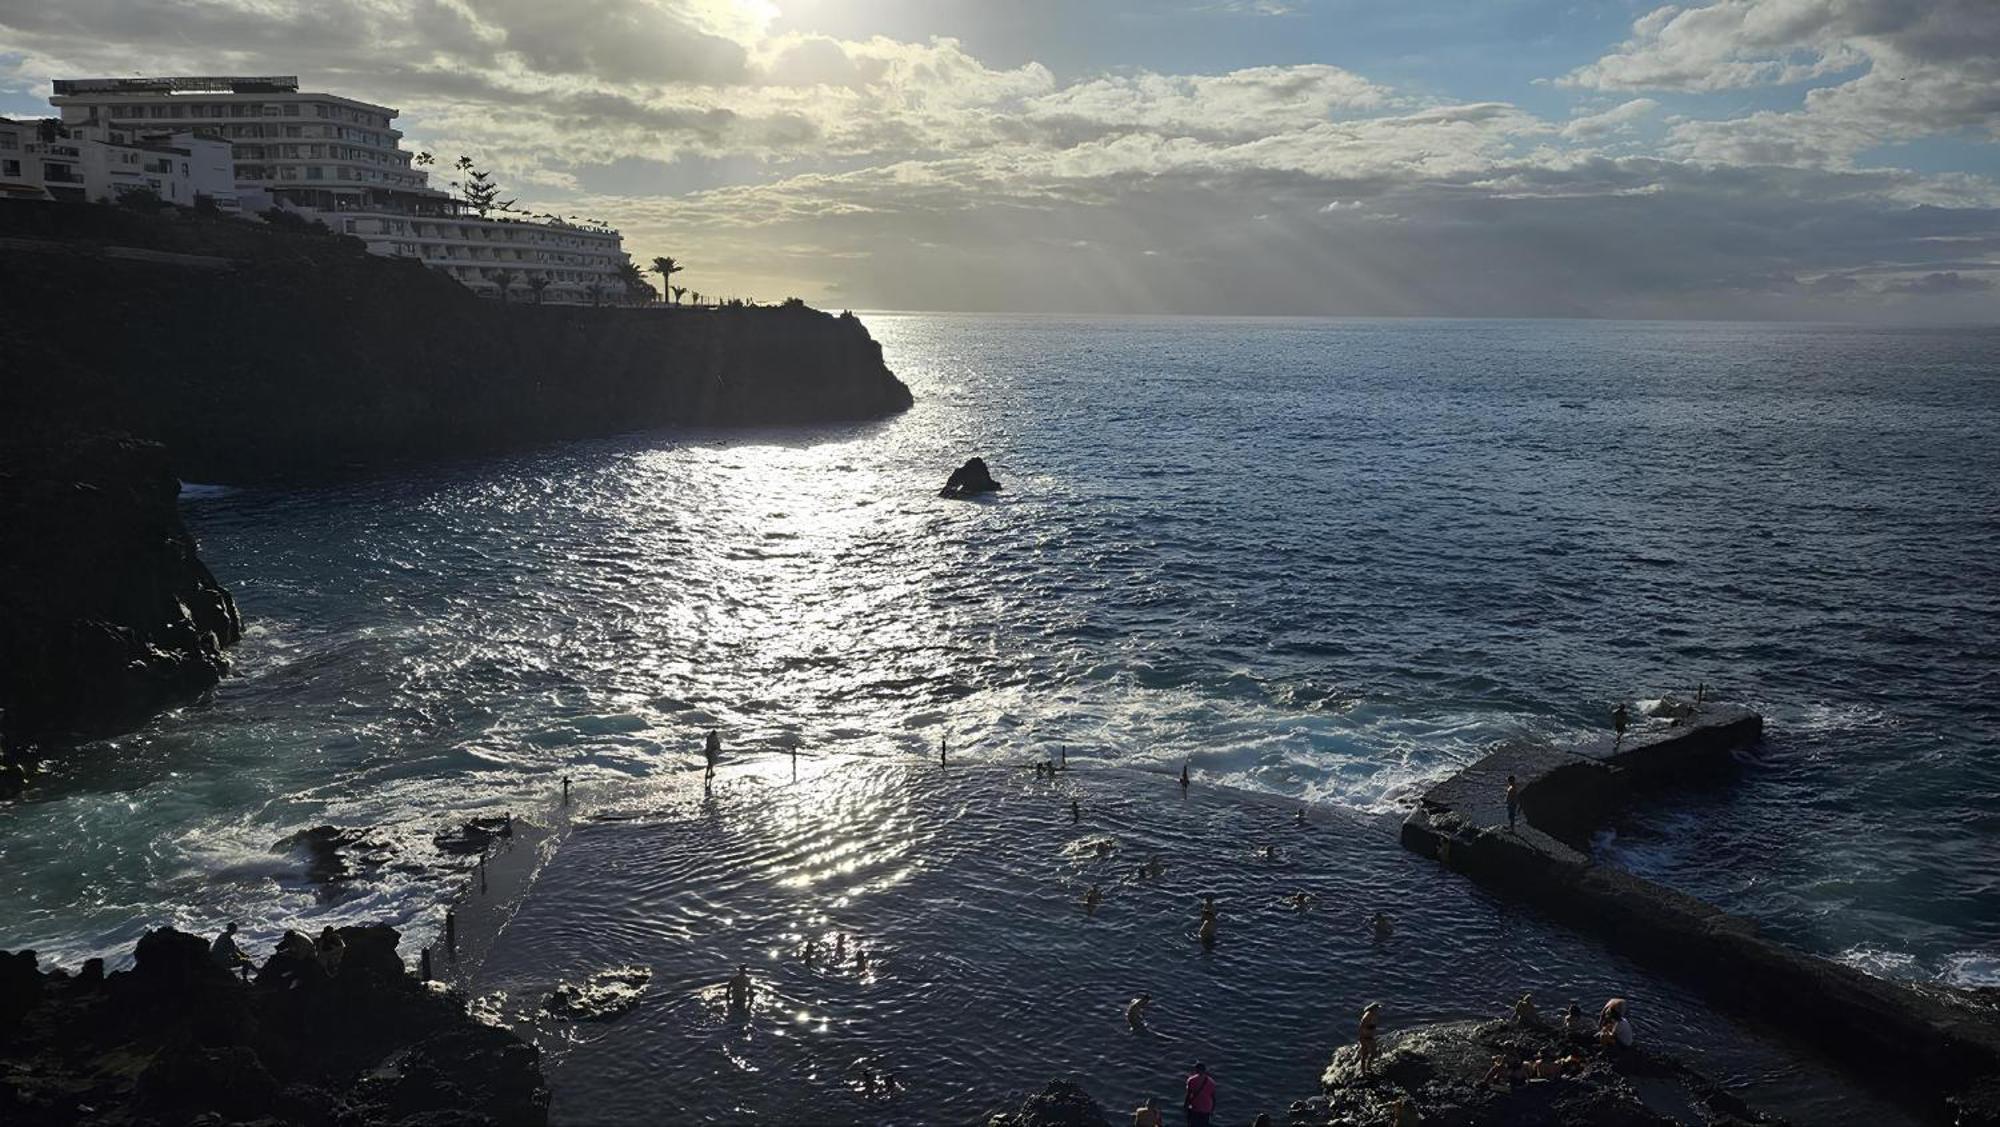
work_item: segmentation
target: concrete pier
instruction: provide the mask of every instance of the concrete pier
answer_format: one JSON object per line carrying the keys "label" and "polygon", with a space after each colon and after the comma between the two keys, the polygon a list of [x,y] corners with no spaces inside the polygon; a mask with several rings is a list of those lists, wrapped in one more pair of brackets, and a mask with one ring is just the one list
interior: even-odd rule
{"label": "concrete pier", "polygon": [[[2000,1094],[1979,1082],[2000,1075],[2000,1026],[1990,1005],[1949,989],[1915,988],[1791,949],[1762,935],[1756,923],[1616,868],[1594,864],[1588,853],[1589,835],[1618,811],[1662,788],[1725,768],[1733,753],[1761,737],[1761,717],[1731,706],[1669,701],[1661,718],[1617,741],[1607,736],[1571,750],[1523,745],[1503,746],[1428,791],[1400,830],[1405,847],[1516,897],[1702,988],[1764,1021],[1802,1035],[1850,1064],[1905,1088],[1942,1122],[2000,1123]],[[1510,773],[1517,781],[1519,816],[1510,829],[1504,793]]]}

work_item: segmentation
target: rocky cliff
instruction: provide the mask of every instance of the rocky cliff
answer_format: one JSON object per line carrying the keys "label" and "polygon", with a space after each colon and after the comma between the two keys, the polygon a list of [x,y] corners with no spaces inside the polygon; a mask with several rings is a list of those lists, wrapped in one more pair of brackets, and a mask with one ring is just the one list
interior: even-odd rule
{"label": "rocky cliff", "polygon": [[[240,637],[240,620],[230,596],[197,557],[195,544],[178,518],[178,486],[163,447],[117,435],[41,435],[0,441],[0,521],[9,549],[0,555],[0,743],[11,748],[52,736],[105,732],[138,721],[162,705],[210,688],[226,668],[222,650]],[[0,795],[7,790],[11,777],[0,773]]]}
{"label": "rocky cliff", "polygon": [[0,386],[0,416],[55,426],[117,429],[167,444],[182,478],[215,483],[280,478],[671,424],[724,425],[838,422],[883,417],[908,407],[911,393],[884,366],[879,347],[857,319],[802,308],[585,308],[532,305],[525,293],[506,308],[415,262],[372,257],[354,238],[272,229],[238,220],[146,216],[106,206],[21,204],[0,211],[0,349],[11,374]]}

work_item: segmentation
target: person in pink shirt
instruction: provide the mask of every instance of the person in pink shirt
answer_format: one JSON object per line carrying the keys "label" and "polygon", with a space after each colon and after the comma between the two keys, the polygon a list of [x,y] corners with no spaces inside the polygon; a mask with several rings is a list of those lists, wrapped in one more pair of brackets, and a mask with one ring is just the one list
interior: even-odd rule
{"label": "person in pink shirt", "polygon": [[1187,1077],[1184,1104],[1187,1127],[1209,1127],[1215,1105],[1216,1085],[1203,1062],[1196,1062],[1193,1067],[1194,1071]]}

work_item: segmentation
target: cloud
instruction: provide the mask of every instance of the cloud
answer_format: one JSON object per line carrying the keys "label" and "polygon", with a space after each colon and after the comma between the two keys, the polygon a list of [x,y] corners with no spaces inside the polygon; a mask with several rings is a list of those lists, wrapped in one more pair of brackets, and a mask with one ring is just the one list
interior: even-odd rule
{"label": "cloud", "polygon": [[1342,67],[1310,63],[1188,75],[1132,69],[1062,78],[1031,58],[997,66],[955,39],[845,38],[794,30],[769,5],[743,0],[590,0],[558,10],[529,0],[83,0],[32,6],[0,0],[0,88],[93,73],[156,73],[299,72],[308,84],[401,107],[412,145],[478,157],[534,209],[603,216],[621,225],[638,257],[670,252],[687,261],[702,293],[832,295],[859,307],[1406,314],[1689,316],[1847,316],[1896,308],[1912,315],[1993,316],[1987,279],[2000,261],[2000,190],[1982,176],[1855,169],[1854,157],[1882,139],[1982,120],[1980,22],[1953,28],[1886,0],[1734,0],[1648,14],[1610,55],[1564,80],[1573,88],[1671,88],[1684,97],[1809,73],[1820,83],[1793,109],[1652,125],[1662,106],[1646,95],[1553,121],[1505,100],[1462,102],[1394,88]]}
{"label": "cloud", "polygon": [[1607,90],[1664,90],[1699,93],[1850,77],[1805,91],[1797,111],[1766,110],[1731,119],[1681,121],[1669,134],[1670,151],[1704,161],[1844,165],[1872,147],[1931,135],[1967,132],[2000,138],[2000,4],[1989,0],[1721,0],[1700,7],[1658,7],[1635,22],[1632,36],[1611,53],[1560,78],[1560,85]]}
{"label": "cloud", "polygon": [[1562,133],[1567,140],[1592,141],[1614,134],[1628,131],[1637,121],[1649,115],[1658,108],[1659,102],[1649,98],[1636,98],[1599,113],[1575,117],[1563,128]]}
{"label": "cloud", "polygon": [[1928,273],[1915,278],[1882,286],[1882,292],[1906,294],[1920,296],[1936,296],[1989,293],[1994,289],[1994,283],[1990,279],[1966,276],[1954,271]]}

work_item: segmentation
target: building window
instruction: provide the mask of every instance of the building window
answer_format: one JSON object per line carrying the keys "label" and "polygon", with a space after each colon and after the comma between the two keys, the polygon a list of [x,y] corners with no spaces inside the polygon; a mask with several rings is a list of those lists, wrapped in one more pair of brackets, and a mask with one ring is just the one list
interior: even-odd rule
{"label": "building window", "polygon": [[310,180],[318,180],[323,179],[323,169],[319,166],[308,166],[306,170],[306,178]]}
{"label": "building window", "polygon": [[0,151],[14,151],[18,149],[18,139],[16,134],[10,133],[0,133]]}
{"label": "building window", "polygon": [[21,168],[19,160],[5,160],[0,162],[0,175],[15,178],[21,177]]}

